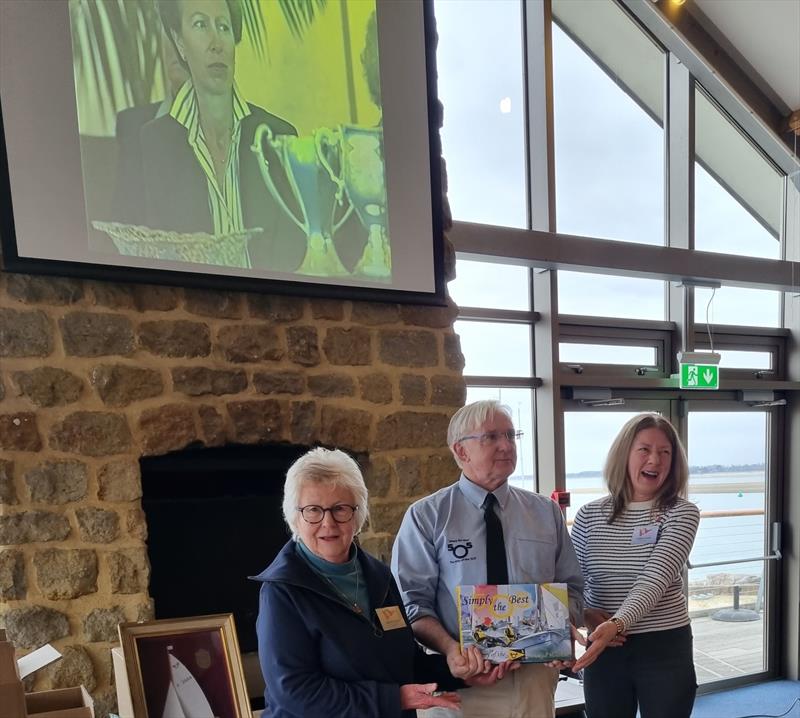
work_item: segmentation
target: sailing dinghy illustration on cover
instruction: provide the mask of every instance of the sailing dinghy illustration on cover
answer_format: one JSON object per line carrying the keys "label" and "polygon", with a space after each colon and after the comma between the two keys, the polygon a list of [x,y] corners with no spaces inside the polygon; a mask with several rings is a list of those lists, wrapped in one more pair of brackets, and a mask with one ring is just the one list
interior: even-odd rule
{"label": "sailing dinghy illustration on cover", "polygon": [[477,646],[485,657],[493,663],[514,660],[530,663],[572,659],[572,646],[569,619],[567,586],[563,583],[545,583],[539,584],[487,585],[464,585],[456,587],[459,610],[461,648],[471,645]]}

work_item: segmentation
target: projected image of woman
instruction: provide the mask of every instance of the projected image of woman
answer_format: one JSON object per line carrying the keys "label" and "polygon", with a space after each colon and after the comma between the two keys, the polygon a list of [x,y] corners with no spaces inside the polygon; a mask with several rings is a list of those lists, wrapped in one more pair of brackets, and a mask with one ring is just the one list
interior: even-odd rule
{"label": "projected image of woman", "polygon": [[275,238],[289,239],[298,232],[265,190],[254,155],[250,149],[256,128],[267,123],[275,134],[298,134],[290,123],[246,101],[235,84],[236,48],[242,37],[242,14],[239,0],[161,0],[159,9],[164,28],[190,78],[178,91],[167,114],[148,123],[142,130],[142,145],[147,207],[147,223],[152,228],[182,232],[205,232],[222,235],[258,227],[264,231],[251,242],[251,264],[264,266],[268,264],[269,248]]}

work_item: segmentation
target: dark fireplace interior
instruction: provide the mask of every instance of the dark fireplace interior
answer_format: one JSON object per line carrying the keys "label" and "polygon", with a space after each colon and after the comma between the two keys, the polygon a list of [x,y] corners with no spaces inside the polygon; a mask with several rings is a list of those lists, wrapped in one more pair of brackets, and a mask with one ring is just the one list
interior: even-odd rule
{"label": "dark fireplace interior", "polygon": [[[293,461],[306,452],[310,447],[282,444],[256,446],[233,445],[217,448],[190,450],[141,460],[143,496],[142,501],[148,528],[148,550],[151,567],[150,593],[154,600],[156,619],[232,612],[242,653],[246,654],[257,651],[255,624],[258,608],[259,585],[247,578],[265,569],[289,537],[281,512],[282,492],[286,471]],[[252,695],[259,693],[250,685],[258,680],[257,661],[251,656],[245,658],[245,673],[256,675],[248,685]]]}

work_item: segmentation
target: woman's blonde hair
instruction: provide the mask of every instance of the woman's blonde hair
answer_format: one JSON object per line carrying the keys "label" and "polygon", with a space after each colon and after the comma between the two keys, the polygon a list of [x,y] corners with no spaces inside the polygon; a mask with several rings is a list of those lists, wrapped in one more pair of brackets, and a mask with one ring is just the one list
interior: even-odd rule
{"label": "woman's blonde hair", "polygon": [[628,464],[630,453],[637,435],[643,430],[655,428],[661,431],[671,443],[672,453],[670,472],[655,498],[656,508],[667,509],[673,505],[678,497],[686,497],[689,475],[688,463],[685,451],[675,428],[667,419],[656,413],[642,413],[633,417],[625,423],[612,444],[604,468],[604,476],[612,501],[612,511],[608,522],[612,524],[631,500],[632,488],[628,473]]}

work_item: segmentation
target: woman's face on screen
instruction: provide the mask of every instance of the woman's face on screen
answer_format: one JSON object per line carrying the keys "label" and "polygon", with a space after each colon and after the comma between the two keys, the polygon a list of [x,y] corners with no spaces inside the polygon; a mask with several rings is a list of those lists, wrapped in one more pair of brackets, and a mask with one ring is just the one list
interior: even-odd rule
{"label": "woman's face on screen", "polygon": [[228,93],[233,84],[235,65],[235,42],[229,9],[226,0],[181,0],[181,31],[176,37],[176,43],[183,59],[188,64],[193,83],[198,91],[213,94]]}

